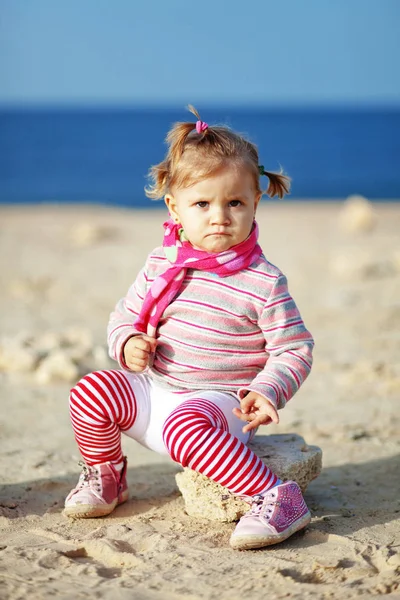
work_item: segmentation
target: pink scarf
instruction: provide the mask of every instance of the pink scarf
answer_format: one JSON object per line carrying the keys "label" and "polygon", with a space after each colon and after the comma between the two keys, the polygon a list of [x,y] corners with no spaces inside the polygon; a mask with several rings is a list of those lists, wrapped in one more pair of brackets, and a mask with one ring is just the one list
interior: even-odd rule
{"label": "pink scarf", "polygon": [[174,299],[181,287],[188,269],[197,269],[214,273],[221,277],[225,277],[236,273],[250,266],[263,252],[257,242],[258,236],[258,227],[255,221],[249,237],[242,242],[221,253],[211,254],[201,250],[194,249],[190,242],[185,239],[181,226],[170,220],[164,223],[165,232],[163,244],[165,255],[171,265],[167,270],[154,280],[144,299],[142,307],[134,326],[139,331],[145,333],[151,337],[155,337],[157,325],[165,309]]}

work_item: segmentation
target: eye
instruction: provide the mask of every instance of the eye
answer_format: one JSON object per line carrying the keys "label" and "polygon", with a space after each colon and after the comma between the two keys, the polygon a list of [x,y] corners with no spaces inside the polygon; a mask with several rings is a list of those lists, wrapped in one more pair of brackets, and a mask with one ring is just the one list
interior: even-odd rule
{"label": "eye", "polygon": [[208,206],[208,202],[204,201],[200,201],[196,203],[196,207],[197,206],[200,208],[204,208]]}
{"label": "eye", "polygon": [[232,207],[236,207],[242,205],[242,202],[239,200],[231,200],[229,203],[230,206]]}

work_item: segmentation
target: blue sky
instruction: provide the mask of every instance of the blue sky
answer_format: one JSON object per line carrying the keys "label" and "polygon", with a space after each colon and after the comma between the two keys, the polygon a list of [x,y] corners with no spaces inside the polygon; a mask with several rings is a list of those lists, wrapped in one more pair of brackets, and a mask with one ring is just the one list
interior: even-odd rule
{"label": "blue sky", "polygon": [[325,104],[347,103],[400,104],[400,0],[199,0],[195,3],[188,0],[0,0],[0,103],[78,104],[91,103],[174,105],[207,103],[238,104],[244,103]]}

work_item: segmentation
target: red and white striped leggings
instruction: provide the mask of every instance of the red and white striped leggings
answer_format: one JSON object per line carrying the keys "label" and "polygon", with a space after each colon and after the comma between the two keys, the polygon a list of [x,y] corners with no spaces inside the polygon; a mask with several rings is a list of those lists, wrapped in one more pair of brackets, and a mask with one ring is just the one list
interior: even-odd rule
{"label": "red and white striped leggings", "polygon": [[209,391],[185,392],[173,392],[160,388],[145,374],[136,374],[118,370],[96,371],[86,376],[70,391],[70,414],[76,440],[85,462],[89,465],[110,461],[120,462],[123,457],[121,446],[121,432],[147,447],[158,452],[170,455],[174,461],[199,472],[224,486],[236,495],[255,495],[264,492],[276,483],[277,477],[246,445],[250,436],[242,432],[243,422],[233,415],[232,409],[240,405],[238,399],[231,393]]}

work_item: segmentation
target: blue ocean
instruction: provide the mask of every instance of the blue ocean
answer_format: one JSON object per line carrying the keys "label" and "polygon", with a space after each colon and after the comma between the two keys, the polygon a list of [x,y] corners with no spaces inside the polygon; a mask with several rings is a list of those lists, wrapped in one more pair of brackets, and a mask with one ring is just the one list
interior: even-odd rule
{"label": "blue ocean", "polygon": [[[183,109],[108,108],[38,109],[9,108],[0,110],[0,203],[79,202],[95,202],[137,207],[155,207],[155,203],[146,198],[143,191],[148,168],[162,159],[165,152],[164,138],[172,122],[192,119],[192,115]],[[400,108],[301,108],[228,109],[200,107],[203,119],[210,123],[226,124],[250,137],[259,146],[260,162],[269,170],[279,170],[281,166],[292,178],[292,199],[338,199],[357,193],[376,200],[400,198]]]}

